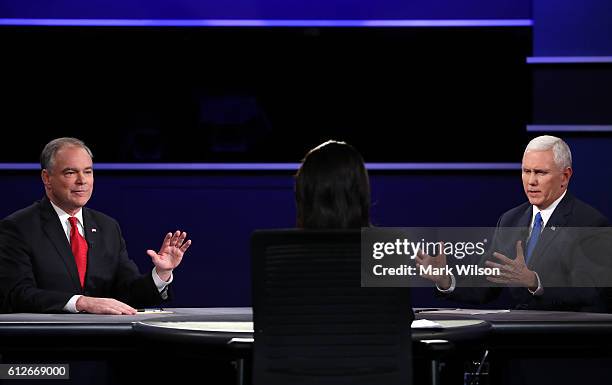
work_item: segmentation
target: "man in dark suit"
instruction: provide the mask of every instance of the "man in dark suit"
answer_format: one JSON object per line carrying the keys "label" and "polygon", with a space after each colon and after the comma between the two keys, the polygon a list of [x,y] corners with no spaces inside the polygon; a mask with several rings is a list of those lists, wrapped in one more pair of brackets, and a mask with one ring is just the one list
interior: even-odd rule
{"label": "man in dark suit", "polygon": [[141,275],[136,265],[128,256],[118,223],[109,216],[85,207],[93,192],[93,172],[92,153],[82,141],[74,138],[60,138],[47,143],[41,155],[42,178],[46,194],[44,199],[10,215],[0,223],[0,288],[3,312],[83,312],[99,314],[136,314],[136,307],[154,306],[168,298],[168,289],[172,279],[172,272],[180,263],[185,252],[192,242],[186,239],[186,233],[178,231],[166,235],[158,252],[147,250],[155,267],[149,274]]}
{"label": "man in dark suit", "polygon": [[[485,262],[485,266],[500,269],[501,274],[487,277],[487,281],[506,286],[512,286],[510,291],[513,306],[523,309],[584,311],[606,311],[605,299],[601,289],[594,287],[599,282],[609,282],[610,278],[604,275],[610,272],[608,261],[598,264],[594,255],[586,255],[583,240],[590,236],[590,231],[570,228],[608,227],[608,220],[597,210],[576,198],[567,189],[572,173],[572,162],[570,149],[562,139],[551,136],[541,136],[532,140],[526,147],[522,161],[522,182],[528,201],[504,213],[499,220],[492,248],[494,259]],[[476,288],[455,286],[471,286],[457,280],[451,274],[426,277],[435,282],[439,291],[456,300],[481,303],[490,301],[500,294],[502,287]],[[417,258],[417,264],[439,267],[446,265],[446,257],[442,255],[433,257],[421,253]],[[602,251],[591,248],[596,254]],[[575,286],[592,286],[578,289]],[[598,281],[597,274],[604,279]]]}

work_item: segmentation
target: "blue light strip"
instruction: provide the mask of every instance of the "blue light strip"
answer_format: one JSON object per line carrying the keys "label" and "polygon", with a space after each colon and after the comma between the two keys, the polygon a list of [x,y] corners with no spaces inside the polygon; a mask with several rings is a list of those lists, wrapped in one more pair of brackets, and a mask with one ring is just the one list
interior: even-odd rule
{"label": "blue light strip", "polygon": [[[94,163],[95,170],[114,171],[296,171],[299,167],[300,163]],[[412,171],[416,170],[437,171],[444,171],[459,170],[463,171],[482,170],[488,171],[493,170],[520,170],[520,163],[366,163],[367,170],[388,171]],[[13,171],[21,170],[32,171],[40,171],[40,163],[0,163],[0,170]]]}
{"label": "blue light strip", "polygon": [[527,131],[530,132],[612,132],[612,125],[527,125]]}
{"label": "blue light strip", "polygon": [[553,57],[544,56],[540,57],[527,57],[527,64],[563,64],[586,63],[612,63],[612,56],[567,56]]}
{"label": "blue light strip", "polygon": [[0,22],[1,26],[82,26],[105,27],[518,27],[533,26],[533,21],[529,19],[502,19],[480,20],[355,20],[271,20],[247,19],[193,19],[189,20],[181,19],[174,20],[170,19],[20,19],[2,18]]}

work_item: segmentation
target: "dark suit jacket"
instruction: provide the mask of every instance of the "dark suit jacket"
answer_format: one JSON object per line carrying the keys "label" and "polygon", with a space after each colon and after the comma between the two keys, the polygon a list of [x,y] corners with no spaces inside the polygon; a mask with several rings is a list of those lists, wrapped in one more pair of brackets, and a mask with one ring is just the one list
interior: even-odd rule
{"label": "dark suit jacket", "polygon": [[[596,280],[593,274],[597,272],[584,253],[585,251],[577,240],[576,232],[571,228],[604,227],[608,226],[608,220],[597,210],[567,192],[556,208],[542,232],[531,257],[528,262],[529,269],[537,272],[544,288],[543,296],[534,296],[525,288],[507,288],[495,287],[484,290],[472,288],[459,288],[449,297],[462,301],[484,303],[497,298],[503,290],[509,290],[511,306],[520,309],[528,309],[570,311],[585,311],[602,312],[607,310],[605,295],[601,289],[592,287],[575,287],[591,279]],[[532,219],[532,206],[529,202],[525,203],[506,212],[500,217],[491,251],[497,251],[512,259],[516,258],[516,240],[522,240],[525,253],[529,227]]]}
{"label": "dark suit jacket", "polygon": [[57,215],[47,198],[16,212],[0,222],[0,291],[2,295],[2,312],[60,312],[71,297],[77,294],[96,297],[106,297],[118,299],[134,307],[154,306],[160,303],[162,298],[150,274],[141,275],[136,265],[128,256],[124,240],[118,223],[109,216],[88,208],[83,208],[83,223],[88,247],[88,262],[84,286],[82,290],[78,277],[77,269],[69,242]]}

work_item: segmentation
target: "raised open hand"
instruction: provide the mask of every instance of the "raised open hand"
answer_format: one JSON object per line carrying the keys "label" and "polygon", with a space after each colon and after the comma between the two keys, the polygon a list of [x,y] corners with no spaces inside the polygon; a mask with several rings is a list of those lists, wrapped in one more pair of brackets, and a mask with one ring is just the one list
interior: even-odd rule
{"label": "raised open hand", "polygon": [[151,257],[152,261],[156,268],[157,273],[159,277],[166,281],[170,278],[170,274],[181,262],[184,254],[191,245],[191,240],[186,240],[187,233],[178,230],[174,233],[168,233],[165,237],[158,253],[151,249],[147,250],[147,254]]}
{"label": "raised open hand", "polygon": [[[440,289],[448,289],[451,285],[451,279],[449,275],[441,272],[445,271],[447,264],[446,256],[443,251],[444,249],[444,242],[439,242],[440,252],[437,256],[431,256],[420,250],[416,254],[415,262],[419,272],[423,271],[424,272],[421,276],[435,283]],[[425,273],[431,270],[431,274]]]}

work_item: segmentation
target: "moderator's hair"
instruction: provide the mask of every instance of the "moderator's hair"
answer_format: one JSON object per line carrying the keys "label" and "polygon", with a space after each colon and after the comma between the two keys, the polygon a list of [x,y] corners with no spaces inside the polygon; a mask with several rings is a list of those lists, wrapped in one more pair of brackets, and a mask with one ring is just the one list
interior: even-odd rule
{"label": "moderator's hair", "polygon": [[40,159],[41,169],[47,169],[48,172],[51,172],[55,159],[55,155],[62,147],[67,146],[74,146],[83,148],[87,152],[89,156],[93,159],[93,155],[91,150],[86,146],[84,142],[78,139],[71,137],[61,137],[53,140],[46,144],[46,145],[41,153]]}
{"label": "moderator's hair", "polygon": [[297,227],[315,229],[340,229],[365,227],[370,225],[369,211],[370,207],[370,192],[369,181],[363,158],[355,148],[343,142],[328,141],[309,151],[305,157],[296,175],[295,193],[297,208]]}
{"label": "moderator's hair", "polygon": [[530,151],[546,151],[552,149],[555,164],[562,169],[565,169],[572,166],[572,157],[570,149],[566,142],[556,136],[544,135],[535,138],[530,141],[526,147],[525,152]]}

